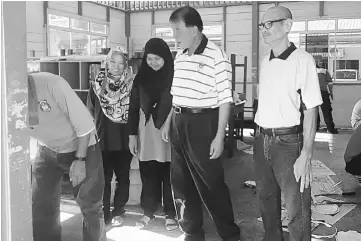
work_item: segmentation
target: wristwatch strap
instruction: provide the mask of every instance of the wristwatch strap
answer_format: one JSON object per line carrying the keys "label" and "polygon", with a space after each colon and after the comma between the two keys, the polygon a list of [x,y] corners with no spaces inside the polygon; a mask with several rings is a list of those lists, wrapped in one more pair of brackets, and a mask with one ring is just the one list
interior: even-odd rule
{"label": "wristwatch strap", "polygon": [[76,160],[81,161],[86,161],[86,158],[84,157],[76,157]]}

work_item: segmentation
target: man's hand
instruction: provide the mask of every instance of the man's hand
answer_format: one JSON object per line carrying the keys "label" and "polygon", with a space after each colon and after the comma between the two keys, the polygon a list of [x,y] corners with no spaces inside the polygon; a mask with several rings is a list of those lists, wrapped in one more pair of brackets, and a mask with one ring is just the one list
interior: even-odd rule
{"label": "man's hand", "polygon": [[129,147],[130,151],[133,155],[134,156],[138,155],[137,154],[138,148],[138,140],[137,135],[130,135],[129,138]]}
{"label": "man's hand", "polygon": [[221,136],[216,136],[212,142],[211,144],[210,151],[210,159],[217,159],[222,154],[224,147],[224,138]]}
{"label": "man's hand", "polygon": [[72,184],[74,187],[81,183],[85,178],[86,176],[86,170],[85,161],[78,160],[74,160],[70,168],[69,176],[71,181],[72,181]]}
{"label": "man's hand", "polygon": [[301,151],[301,154],[297,159],[294,165],[294,175],[297,182],[301,181],[300,186],[300,192],[303,193],[304,189],[309,187],[312,180],[312,176],[311,163],[312,154]]}

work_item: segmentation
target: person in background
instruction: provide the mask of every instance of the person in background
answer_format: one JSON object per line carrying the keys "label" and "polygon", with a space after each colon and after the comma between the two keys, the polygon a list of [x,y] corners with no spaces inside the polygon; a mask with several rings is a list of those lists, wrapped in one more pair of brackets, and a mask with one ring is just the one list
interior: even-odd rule
{"label": "person in background", "polygon": [[[128,66],[127,52],[123,47],[119,46],[111,49],[106,58],[105,64],[105,68],[98,73],[90,88],[88,93],[87,104],[88,109],[95,119],[95,123],[100,143],[100,147],[102,152],[105,181],[103,204],[104,215],[106,224],[120,225],[124,222],[125,206],[129,198],[129,188],[130,184],[129,175],[131,161],[133,157],[128,148],[128,137],[129,133],[127,127],[129,104],[129,98],[133,82],[133,75],[131,70]],[[111,184],[114,172],[116,179],[116,186],[113,205],[114,209],[110,213],[111,191]]]}
{"label": "person in background", "polygon": [[226,53],[203,34],[203,22],[197,10],[188,6],[174,10],[170,17],[170,21],[174,36],[181,48],[175,59],[174,76],[171,92],[173,96],[173,109],[170,113],[161,135],[166,142],[170,139],[172,148],[171,179],[175,202],[180,226],[183,232],[185,241],[205,241],[205,236],[203,225],[203,214],[202,201],[215,223],[220,237],[225,241],[240,241],[240,229],[234,221],[234,215],[229,190],[225,182],[223,166],[220,159],[224,146],[225,131],[230,111],[230,106],[233,100],[230,82],[231,67]]}
{"label": "person in background", "polygon": [[263,16],[259,27],[265,43],[271,47],[271,53],[264,57],[261,63],[260,68],[258,107],[255,118],[255,122],[258,126],[254,143],[254,155],[256,175],[256,185],[265,234],[264,240],[280,241],[284,240],[283,235],[281,217],[281,192],[284,198],[289,219],[288,229],[290,241],[311,241],[311,161],[316,130],[316,125],[318,106],[322,104],[322,100],[316,68],[313,56],[301,49],[297,49],[293,43],[289,41],[288,35],[292,27],[292,14],[289,9],[281,6],[276,6],[268,9]]}
{"label": "person in background", "polygon": [[30,136],[39,142],[36,158],[32,161],[32,209],[33,235],[34,241],[61,241],[60,204],[61,187],[64,174],[68,172],[75,190],[76,201],[80,208],[83,215],[83,241],[106,241],[102,205],[102,200],[104,185],[104,176],[100,149],[96,139],[95,127],[91,116],[85,106],[65,79],[57,75],[43,72],[28,74],[29,93],[29,118]]}
{"label": "person in background", "polygon": [[[332,134],[338,134],[338,132],[335,128],[335,126],[332,115],[332,108],[330,98],[331,97],[333,101],[333,90],[332,79],[329,73],[326,69],[321,68],[317,65],[316,64],[321,94],[323,102],[321,106],[322,114],[323,112],[323,117],[327,127],[328,132]],[[320,116],[318,113],[317,124],[317,130],[319,130],[320,126]]]}
{"label": "person in background", "polygon": [[152,38],[145,44],[145,50],[140,69],[135,78],[133,89],[131,95],[129,115],[129,127],[130,131],[129,142],[129,147],[134,156],[137,156],[139,160],[140,173],[142,182],[141,205],[144,211],[144,216],[139,219],[136,223],[137,227],[142,228],[146,227],[153,218],[159,204],[163,201],[165,216],[165,226],[168,231],[174,230],[178,225],[176,219],[176,215],[170,181],[170,162],[171,160],[169,143],[162,140],[161,131],[165,121],[172,106],[172,97],[170,93],[170,89],[173,81],[174,67],[173,57],[167,44],[164,40],[157,38]]}
{"label": "person in background", "polygon": [[361,123],[361,99],[354,105],[351,117],[351,124],[353,129],[356,130],[356,129]]}

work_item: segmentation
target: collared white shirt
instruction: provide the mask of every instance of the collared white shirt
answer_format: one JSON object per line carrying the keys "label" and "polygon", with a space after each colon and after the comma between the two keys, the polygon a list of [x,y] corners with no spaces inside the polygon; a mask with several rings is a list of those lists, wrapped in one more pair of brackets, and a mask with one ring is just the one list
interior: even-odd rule
{"label": "collared white shirt", "polygon": [[255,118],[255,122],[260,126],[264,128],[278,128],[295,126],[300,124],[301,112],[300,113],[301,101],[301,96],[306,109],[312,108],[322,104],[322,100],[316,67],[313,57],[304,50],[296,48],[293,43],[288,49],[278,57],[274,57],[273,52],[264,58],[261,64],[260,70],[259,91],[259,99],[257,112]]}

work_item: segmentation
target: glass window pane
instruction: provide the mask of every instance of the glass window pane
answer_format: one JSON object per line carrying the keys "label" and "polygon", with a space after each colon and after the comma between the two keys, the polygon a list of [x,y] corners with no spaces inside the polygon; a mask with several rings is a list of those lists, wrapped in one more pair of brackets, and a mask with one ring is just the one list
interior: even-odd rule
{"label": "glass window pane", "polygon": [[156,28],[156,37],[162,38],[167,37],[173,37],[173,32],[171,28]]}
{"label": "glass window pane", "polygon": [[222,25],[213,25],[211,26],[204,26],[203,32],[206,36],[213,35],[222,35],[223,33],[222,29]]}
{"label": "glass window pane", "polygon": [[221,37],[210,37],[209,40],[210,40],[216,44],[217,46],[222,47],[224,46],[222,46],[223,40],[223,38]]}
{"label": "glass window pane", "polygon": [[306,29],[306,25],[305,21],[301,21],[297,22],[293,22],[291,32],[294,31],[305,31]]}
{"label": "glass window pane", "polygon": [[60,56],[60,50],[63,49],[69,49],[70,47],[70,32],[63,31],[52,29],[50,29],[49,36],[49,45],[50,43],[49,54],[51,56]]}
{"label": "glass window pane", "polygon": [[73,50],[74,54],[79,55],[88,55],[89,53],[89,35],[78,33],[72,33],[71,36],[72,40],[71,43],[71,47]]}
{"label": "glass window pane", "polygon": [[102,24],[100,24],[90,23],[90,31],[96,33],[106,34],[107,32],[107,26]]}
{"label": "glass window pane", "polygon": [[164,39],[164,40],[168,45],[171,51],[174,50],[176,50],[176,44],[175,39]]}
{"label": "glass window pane", "polygon": [[314,21],[308,21],[308,29],[309,31],[322,30],[335,30],[336,25],[336,21],[334,20],[316,20]]}
{"label": "glass window pane", "polygon": [[51,14],[49,14],[49,25],[53,26],[57,26],[60,27],[69,28],[69,25],[70,21],[68,17],[59,16]]}
{"label": "glass window pane", "polygon": [[101,49],[107,47],[106,44],[106,37],[100,36],[90,36],[91,38],[91,54],[97,54],[101,53]]}
{"label": "glass window pane", "polygon": [[74,29],[80,30],[89,31],[89,22],[76,19],[71,19],[71,27]]}
{"label": "glass window pane", "polygon": [[338,29],[361,29],[361,19],[338,19]]}

